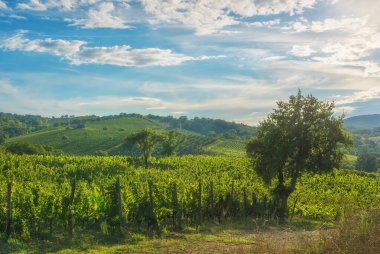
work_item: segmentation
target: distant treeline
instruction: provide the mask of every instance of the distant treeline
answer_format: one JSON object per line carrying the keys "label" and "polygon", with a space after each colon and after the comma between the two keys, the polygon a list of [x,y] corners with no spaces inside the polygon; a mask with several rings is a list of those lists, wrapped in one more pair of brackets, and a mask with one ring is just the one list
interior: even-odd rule
{"label": "distant treeline", "polygon": [[49,126],[49,120],[43,117],[34,115],[20,115],[16,114],[4,113],[0,112],[0,144],[3,143],[6,138],[17,136],[29,133],[35,131],[43,129]]}
{"label": "distant treeline", "polygon": [[194,117],[193,119],[189,119],[185,115],[178,118],[171,116],[158,116],[149,114],[145,116],[140,114],[134,114],[121,113],[117,115],[101,116],[92,115],[88,116],[74,116],[64,115],[59,118],[52,118],[48,121],[54,126],[64,125],[65,126],[71,126],[74,128],[79,128],[84,127],[86,123],[91,122],[108,120],[118,118],[144,118],[160,124],[164,124],[168,126],[167,129],[181,129],[196,132],[203,135],[222,135],[226,138],[237,139],[235,138],[244,139],[255,133],[256,128],[254,127],[239,123],[231,122],[219,119],[204,118]]}

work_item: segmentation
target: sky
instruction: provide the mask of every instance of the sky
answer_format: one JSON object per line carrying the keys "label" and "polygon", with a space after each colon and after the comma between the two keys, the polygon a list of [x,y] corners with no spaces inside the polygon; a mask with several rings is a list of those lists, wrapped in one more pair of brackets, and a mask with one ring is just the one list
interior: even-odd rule
{"label": "sky", "polygon": [[75,115],[104,115],[128,113],[216,118],[248,124],[255,125],[276,107],[276,101],[285,100],[300,89],[305,94],[311,94],[322,100],[335,101],[337,114],[343,112],[348,116],[380,113],[380,1],[374,0],[155,0],[0,0],[0,111],[4,112],[48,116]]}

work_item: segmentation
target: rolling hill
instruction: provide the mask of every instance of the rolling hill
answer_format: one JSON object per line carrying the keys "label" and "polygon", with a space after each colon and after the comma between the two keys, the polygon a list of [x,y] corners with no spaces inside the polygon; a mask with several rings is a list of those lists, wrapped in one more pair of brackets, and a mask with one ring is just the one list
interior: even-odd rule
{"label": "rolling hill", "polygon": [[[255,133],[256,128],[249,126],[217,119],[199,118],[189,119],[185,117],[175,118],[170,116],[166,117],[150,115],[144,116],[137,114],[123,114],[108,116],[64,116],[57,118],[44,118],[39,116],[8,114],[0,113],[0,131],[8,135],[5,143],[30,142],[28,143],[47,145],[59,149],[68,154],[79,155],[109,154],[113,155],[128,154],[131,149],[122,144],[127,135],[145,128],[150,128],[160,131],[176,129],[189,136],[187,144],[179,149],[179,155],[190,154],[202,154],[236,156],[240,157],[245,156],[245,139]],[[376,127],[380,127],[380,114],[375,115],[365,115],[352,117],[345,119],[345,127],[355,134],[356,143],[356,150],[368,150],[377,152],[379,134]]]}
{"label": "rolling hill", "polygon": [[250,126],[219,120],[204,118],[200,118],[188,119],[184,117],[180,118],[152,116],[154,115],[143,116],[136,114],[119,114],[121,115],[101,117],[94,116],[76,117],[63,116],[60,118],[47,118],[48,126],[36,131],[31,131],[6,139],[6,144],[25,142],[50,146],[54,148],[62,150],[64,153],[76,155],[91,155],[104,153],[112,155],[127,154],[133,153],[130,148],[126,147],[123,143],[126,136],[131,133],[136,132],[144,128],[151,128],[158,131],[162,131],[175,129],[183,133],[188,136],[188,143],[179,149],[179,154],[202,154],[238,156],[244,156],[245,139],[250,136],[255,132],[255,128]]}
{"label": "rolling hill", "polygon": [[368,129],[380,127],[380,114],[374,114],[372,115],[363,115],[351,117],[344,120],[346,129],[347,128],[366,128]]}

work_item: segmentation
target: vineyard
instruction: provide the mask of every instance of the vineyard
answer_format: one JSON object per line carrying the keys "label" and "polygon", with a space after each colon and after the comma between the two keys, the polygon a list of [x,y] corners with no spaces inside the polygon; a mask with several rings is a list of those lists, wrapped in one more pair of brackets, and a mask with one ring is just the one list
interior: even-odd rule
{"label": "vineyard", "polygon": [[[112,234],[136,231],[149,235],[159,235],[164,230],[179,230],[188,226],[196,227],[205,222],[222,223],[237,217],[265,218],[275,220],[274,201],[271,197],[271,187],[265,186],[256,175],[248,160],[243,158],[200,156],[189,156],[152,159],[149,169],[139,167],[140,161],[120,156],[108,157],[86,156],[22,156],[6,154],[0,158],[0,230],[25,240],[43,235],[50,235],[58,233],[72,235],[78,230],[92,230],[107,234]],[[301,180],[295,192],[290,196],[289,213],[302,217],[327,221],[335,221],[348,209],[367,209],[380,206],[380,175],[341,170],[336,170],[327,175],[305,175]]]}

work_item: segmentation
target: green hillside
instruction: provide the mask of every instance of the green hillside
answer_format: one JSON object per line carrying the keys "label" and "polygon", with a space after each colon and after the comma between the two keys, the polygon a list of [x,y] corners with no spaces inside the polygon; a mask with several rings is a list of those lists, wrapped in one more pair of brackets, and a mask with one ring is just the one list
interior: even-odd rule
{"label": "green hillside", "polygon": [[[126,147],[123,143],[126,136],[131,133],[136,132],[144,128],[151,128],[159,131],[163,131],[177,128],[178,119],[152,116],[144,117],[137,115],[136,116],[96,117],[66,117],[50,119],[50,127],[7,139],[6,144],[25,142],[50,146],[62,150],[65,154],[82,155],[92,155],[102,152],[106,152],[111,155],[116,155],[127,154],[132,155],[135,151],[130,147]],[[245,155],[245,143],[239,135],[239,130],[241,135],[251,132],[253,128],[248,126],[232,123],[225,122],[221,120],[203,119],[182,121],[184,126],[189,126],[190,131],[181,127],[181,132],[188,136],[188,143],[179,149],[179,155],[190,154],[203,154],[218,155],[237,156],[241,157]],[[194,127],[199,121],[208,122],[207,129],[204,127],[199,131]],[[224,129],[220,127],[227,124],[229,128]],[[224,130],[226,130],[225,135],[230,138],[224,137]]]}
{"label": "green hillside", "polygon": [[238,140],[216,140],[216,141],[206,146],[204,150],[209,151],[218,155],[223,155],[237,157],[244,157],[246,156],[245,147],[246,145],[244,141]]}
{"label": "green hillside", "polygon": [[138,131],[144,128],[162,129],[162,126],[149,120],[142,118],[116,118],[112,119],[92,122],[86,124],[84,128],[77,128],[73,129],[68,127],[59,126],[46,129],[9,139],[7,143],[23,142],[23,141],[35,144],[42,144],[51,146],[58,149],[62,149],[66,153],[79,155],[90,154],[94,154],[100,150],[109,150],[116,146],[120,145],[128,134]]}

